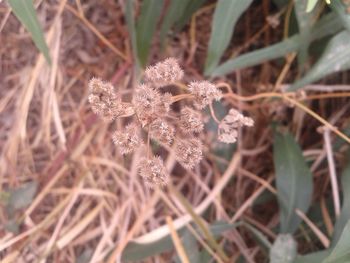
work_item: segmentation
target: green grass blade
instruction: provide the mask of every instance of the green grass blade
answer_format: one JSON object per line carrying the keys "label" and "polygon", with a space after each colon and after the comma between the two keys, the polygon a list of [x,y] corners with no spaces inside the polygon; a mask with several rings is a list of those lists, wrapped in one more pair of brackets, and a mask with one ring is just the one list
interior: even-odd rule
{"label": "green grass blade", "polygon": [[298,209],[305,213],[306,213],[310,205],[313,188],[312,176],[301,151],[300,147],[290,133],[283,134],[276,131],[274,140],[273,149],[274,163],[276,176],[277,196],[280,209],[280,232],[292,234],[298,227],[301,221],[301,220],[294,210]]}
{"label": "green grass blade", "polygon": [[136,32],[135,22],[134,17],[133,4],[133,0],[128,0],[126,1],[125,12],[126,24],[128,29],[129,37],[131,41],[132,49],[133,54],[136,73],[138,72],[140,68],[140,64],[139,59],[137,47]]}
{"label": "green grass blade", "polygon": [[[201,258],[198,242],[196,238],[190,231],[186,231],[183,235],[181,239],[181,241],[185,250],[186,255],[188,256],[189,262],[194,263],[202,263]],[[180,263],[182,262],[179,256],[177,254],[174,258],[174,263]]]}
{"label": "green grass blade", "polygon": [[43,54],[48,63],[51,64],[51,61],[47,44],[46,45],[45,39],[37,18],[35,9],[31,0],[8,0],[10,6],[12,10],[15,15],[30,33],[32,37],[32,39],[36,46]]}
{"label": "green grass blade", "polygon": [[137,45],[138,55],[141,65],[144,66],[147,64],[147,60],[152,41],[154,33],[156,29],[157,23],[160,17],[160,15],[164,1],[162,0],[142,0],[141,12],[140,16],[137,22],[136,30],[137,40]]}
{"label": "green grass blade", "polygon": [[[217,76],[221,76],[231,72],[235,70],[247,67],[256,65],[266,61],[282,57],[288,53],[296,51],[300,48],[302,40],[301,36],[297,34],[283,41],[265,48],[250,52],[229,60],[222,64],[213,71],[211,75],[212,77]],[[337,32],[342,29],[342,24],[335,14],[330,14],[325,16],[316,24],[311,33],[311,41],[317,40]]]}
{"label": "green grass blade", "polygon": [[[147,258],[170,250],[174,248],[171,236],[168,235],[154,242],[141,244],[142,243],[131,242],[128,244],[122,255],[122,262],[134,261],[138,261],[143,260]],[[230,224],[223,222],[216,222],[211,224],[209,228],[210,232],[215,236],[213,237],[219,237],[222,233],[226,231],[237,227],[240,223]],[[188,231],[185,226],[177,231],[179,236],[183,238]],[[194,228],[198,230],[198,227],[194,226]]]}
{"label": "green grass blade", "polygon": [[322,261],[322,263],[346,263],[350,262],[350,221],[349,219],[341,235],[339,240],[329,256]]}
{"label": "green grass blade", "polygon": [[235,25],[237,21],[245,10],[248,8],[252,1],[253,0],[218,0],[215,10],[212,24],[212,28],[207,55],[205,67],[205,74],[207,75],[213,71],[217,66],[224,52],[228,46],[232,37]]}
{"label": "green grass blade", "polygon": [[350,14],[346,11],[346,7],[342,1],[340,0],[332,0],[330,5],[332,9],[339,17],[343,24],[346,29],[350,32]]}
{"label": "green grass blade", "polygon": [[350,217],[350,165],[349,163],[343,172],[342,177],[342,178],[343,200],[341,214],[337,220],[334,228],[332,244],[336,244],[337,243],[344,228],[346,224]]}
{"label": "green grass blade", "polygon": [[[175,29],[177,30],[181,30],[186,24],[190,19],[193,14],[208,0],[190,0],[183,13],[179,19],[175,24]],[[172,0],[181,2],[185,0]]]}
{"label": "green grass blade", "polygon": [[233,59],[227,61],[215,69],[211,74],[212,77],[225,75],[235,70],[259,64],[265,61],[274,59],[282,57],[286,54],[295,51],[299,48],[300,44],[300,36],[298,35],[287,39],[281,42],[262,49],[245,54]]}
{"label": "green grass blade", "polygon": [[305,76],[295,83],[289,88],[290,91],[294,90],[293,91],[303,87],[308,84],[318,80],[332,73],[342,71],[350,68],[350,32],[345,30],[344,30],[332,38],[324,52],[321,57],[313,67],[307,72]]}
{"label": "green grass blade", "polygon": [[175,23],[177,21],[181,18],[190,0],[172,0],[162,24],[160,32],[160,40],[162,49],[164,48],[165,40],[168,33],[170,29]]}
{"label": "green grass blade", "polygon": [[306,65],[307,64],[305,64],[308,58],[308,50],[310,42],[311,32],[313,22],[314,18],[314,12],[306,12],[306,10],[307,0],[297,0],[296,2],[295,0],[294,8],[298,25],[299,31],[300,37],[301,35],[301,40],[300,47],[298,53],[298,58],[299,72],[303,71]]}
{"label": "green grass blade", "polygon": [[301,256],[298,256],[294,262],[295,263],[319,263],[330,254],[330,250],[328,249],[326,250],[325,250]]}

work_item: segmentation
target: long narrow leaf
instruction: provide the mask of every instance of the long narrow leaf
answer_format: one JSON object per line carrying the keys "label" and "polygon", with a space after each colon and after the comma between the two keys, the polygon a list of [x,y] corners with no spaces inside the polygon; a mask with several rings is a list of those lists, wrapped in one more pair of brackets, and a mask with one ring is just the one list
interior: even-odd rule
{"label": "long narrow leaf", "polygon": [[136,29],[134,19],[133,4],[133,0],[128,0],[126,1],[125,14],[126,22],[128,30],[129,36],[131,42],[134,61],[136,72],[137,73],[140,68],[140,64],[137,47],[136,33]]}
{"label": "long narrow leaf", "polygon": [[[135,261],[142,260],[154,255],[173,249],[173,243],[170,235],[168,235],[155,242],[143,244],[134,242],[130,242],[127,246],[123,253],[122,258],[123,262],[131,261]],[[216,237],[220,236],[224,231],[235,228],[239,225],[239,222],[234,224],[230,224],[222,222],[217,222],[212,224],[211,224],[209,228],[211,233]],[[180,237],[184,236],[187,230],[185,227],[184,227],[177,231]],[[195,226],[194,227],[195,229],[199,229]]]}
{"label": "long narrow leaf", "polygon": [[298,58],[299,70],[303,70],[305,67],[305,62],[307,61],[308,55],[308,49],[310,42],[312,24],[313,22],[314,12],[306,12],[306,8],[308,0],[296,0],[294,6],[294,8],[298,24],[299,32],[300,35],[302,40],[301,43],[298,54]]}
{"label": "long narrow leaf", "polygon": [[296,90],[308,84],[318,80],[332,73],[348,69],[350,68],[350,31],[344,30],[333,37],[321,57],[313,67],[309,70],[305,76],[290,87],[289,90]]}
{"label": "long narrow leaf", "polygon": [[209,44],[205,67],[205,74],[209,74],[216,68],[219,63],[221,57],[228,46],[233,34],[234,28],[237,21],[244,11],[248,8],[252,1],[253,0],[219,0],[216,7],[212,24],[212,30],[209,42]]}
{"label": "long narrow leaf", "polygon": [[343,231],[339,240],[329,256],[322,261],[322,263],[345,263],[350,262],[350,221],[349,219]]}
{"label": "long narrow leaf", "polygon": [[334,228],[332,244],[336,244],[337,243],[344,228],[346,224],[350,217],[350,164],[349,164],[344,171],[342,175],[342,181],[343,197],[343,201],[341,213],[339,217],[336,222],[336,224]]}
{"label": "long narrow leaf", "polygon": [[336,12],[343,24],[346,29],[350,32],[350,14],[346,11],[346,7],[344,3],[340,0],[332,0],[330,5],[333,11]]}
{"label": "long narrow leaf", "polygon": [[179,20],[184,12],[190,0],[179,0],[181,1],[176,0],[172,0],[162,24],[160,32],[160,40],[162,48],[164,47],[165,39],[167,34],[170,29],[175,23],[175,22]]}
{"label": "long narrow leaf", "polygon": [[156,29],[157,22],[158,22],[164,1],[162,0],[142,0],[141,14],[137,22],[136,32],[137,30],[137,39],[138,55],[142,66],[146,66],[148,55],[153,37],[154,33]]}
{"label": "long narrow leaf", "polygon": [[[211,74],[211,76],[221,76],[238,69],[256,65],[268,60],[276,59],[277,58],[282,57],[291,52],[296,51],[300,48],[302,40],[301,36],[297,34],[279,43],[270,46],[265,48],[250,52],[229,60],[222,64],[214,70]],[[314,27],[311,34],[311,41],[313,41],[338,32],[342,28],[342,24],[335,14],[330,14],[323,17]]]}
{"label": "long narrow leaf", "polygon": [[331,250],[328,249],[326,250],[316,252],[301,256],[298,256],[294,262],[295,263],[319,263],[330,254]]}
{"label": "long narrow leaf", "polygon": [[292,234],[298,227],[301,221],[301,219],[296,215],[295,210],[299,209],[304,212],[307,212],[311,201],[312,191],[313,191],[312,176],[310,170],[306,163],[301,150],[299,146],[292,136],[288,133],[284,134],[276,132],[274,140],[273,150],[275,170],[276,175],[277,195],[280,208],[280,233],[288,233]]}
{"label": "long narrow leaf", "polygon": [[[194,13],[208,0],[190,0],[183,13],[176,23],[175,29],[177,30],[181,30],[190,19],[193,14]],[[174,0],[173,1],[181,2],[184,0]]]}
{"label": "long narrow leaf", "polygon": [[12,10],[15,15],[21,22],[24,26],[30,33],[32,37],[33,41],[37,47],[43,54],[50,65],[51,61],[48,48],[44,37],[43,32],[40,27],[36,14],[35,8],[34,8],[32,0],[8,0],[9,5],[10,5]]}

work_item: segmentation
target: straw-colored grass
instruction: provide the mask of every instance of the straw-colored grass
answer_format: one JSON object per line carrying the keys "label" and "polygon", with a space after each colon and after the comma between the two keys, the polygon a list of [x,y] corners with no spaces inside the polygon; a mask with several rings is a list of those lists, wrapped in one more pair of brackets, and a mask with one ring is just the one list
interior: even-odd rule
{"label": "straw-colored grass", "polygon": [[[265,64],[271,70],[248,69],[215,81],[225,93],[224,97],[233,105],[248,111],[255,121],[255,128],[240,133],[237,152],[228,160],[217,154],[220,149],[213,133],[208,132],[205,137],[205,156],[200,166],[188,172],[176,163],[173,150],[169,147],[164,162],[171,175],[171,188],[149,190],[137,174],[137,163],[143,152],[126,157],[119,154],[111,140],[112,131],[123,126],[122,120],[110,125],[95,117],[88,104],[88,82],[94,75],[110,80],[126,97],[130,97],[136,84],[132,62],[132,49],[123,20],[122,1],[75,1],[78,5],[63,1],[38,1],[40,18],[52,56],[52,67],[47,66],[43,55],[39,55],[29,36],[4,4],[0,4],[0,136],[0,192],[18,187],[31,180],[38,183],[38,190],[29,205],[10,216],[4,206],[0,206],[0,262],[75,262],[84,253],[89,253],[90,262],[120,262],[122,253],[131,240],[145,245],[170,235],[175,245],[175,250],[146,260],[143,262],[169,262],[176,251],[183,262],[188,262],[188,256],[176,231],[183,227],[190,230],[204,249],[218,262],[233,262],[241,256],[248,262],[260,262],[262,249],[246,230],[239,228],[226,232],[218,239],[212,237],[207,227],[213,222],[221,220],[232,223],[243,219],[267,236],[272,243],[276,237],[275,228],[278,223],[277,204],[268,201],[258,212],[252,209],[254,202],[266,191],[275,194],[271,145],[271,120],[294,119],[286,124],[294,131],[298,132],[307,159],[312,162],[316,182],[324,187],[316,192],[317,198],[327,196],[324,183],[316,180],[326,172],[319,164],[328,158],[336,213],[339,213],[339,197],[335,185],[334,158],[342,159],[329,149],[330,142],[338,137],[350,143],[349,138],[339,130],[350,112],[347,102],[349,85],[339,85],[330,93],[322,93],[330,87],[322,84],[308,86],[305,98],[282,92],[288,82],[294,56],[288,60],[283,68]],[[193,17],[189,27],[178,35],[180,42],[170,41],[165,52],[165,57],[176,55],[184,69],[192,78],[202,78],[200,73],[203,63],[203,38],[207,38],[206,14],[211,14],[214,5],[208,5],[199,10]],[[329,233],[325,233],[302,212],[296,211],[309,228],[307,235],[313,233],[324,247],[329,247],[329,235],[333,228],[327,208],[323,206],[324,223]],[[265,32],[267,43],[271,41],[267,22],[262,22],[262,31],[257,35],[250,33],[244,45],[237,47],[240,52],[247,49]],[[10,232],[6,224],[13,218],[20,228],[17,233]],[[324,137],[317,135],[315,140],[316,127],[325,126]],[[158,61],[156,43],[151,61]],[[294,110],[288,116],[287,110]]]}

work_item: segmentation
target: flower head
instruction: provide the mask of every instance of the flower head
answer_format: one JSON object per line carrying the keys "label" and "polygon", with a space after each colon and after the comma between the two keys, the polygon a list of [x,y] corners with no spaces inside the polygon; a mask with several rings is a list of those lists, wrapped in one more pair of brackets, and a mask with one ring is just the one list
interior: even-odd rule
{"label": "flower head", "polygon": [[241,114],[241,113],[234,109],[230,109],[229,113],[228,113],[220,123],[218,129],[218,137],[219,141],[226,143],[235,143],[237,140],[238,134],[238,130],[240,127],[247,126],[252,126],[254,125],[254,121],[250,117],[246,117]]}
{"label": "flower head", "polygon": [[115,92],[113,87],[111,83],[105,82],[97,78],[94,78],[89,81],[90,96],[89,94],[88,100],[94,113],[99,115],[107,121],[111,121],[116,118],[123,115],[127,114],[129,110],[124,103],[122,103],[120,98],[116,92]]}
{"label": "flower head", "polygon": [[180,129],[185,133],[189,133],[194,132],[198,133],[202,131],[204,127],[203,121],[200,113],[189,107],[185,107],[181,110],[180,121]]}
{"label": "flower head", "polygon": [[134,124],[130,124],[128,125],[127,125],[124,131],[115,131],[112,136],[113,141],[118,148],[121,154],[127,154],[132,152],[143,144],[142,140],[138,133],[137,128]]}
{"label": "flower head", "polygon": [[141,159],[138,165],[138,172],[139,174],[143,179],[147,187],[153,188],[156,186],[163,186],[167,185],[169,178],[169,176],[163,163],[162,159],[158,156],[150,159],[144,158]]}
{"label": "flower head", "polygon": [[175,147],[176,157],[180,164],[184,166],[185,168],[190,169],[191,169],[201,161],[203,153],[202,152],[202,144],[200,140],[196,138],[192,138],[188,139],[182,139],[178,141]]}
{"label": "flower head", "polygon": [[162,86],[170,84],[175,82],[181,80],[183,76],[183,72],[178,63],[176,59],[172,58],[169,58],[165,60],[147,68],[145,72],[145,80],[152,83],[157,86]]}
{"label": "flower head", "polygon": [[162,94],[158,91],[148,85],[142,84],[138,86],[138,87],[133,98],[133,103],[137,116],[143,127],[151,123],[156,119],[165,115],[170,109],[170,101],[169,94]]}
{"label": "flower head", "polygon": [[213,100],[220,100],[222,96],[222,94],[220,90],[215,87],[215,85],[207,81],[193,81],[188,86],[189,90],[194,97],[194,106],[199,109],[203,109],[204,108],[208,105],[212,103]]}
{"label": "flower head", "polygon": [[174,139],[175,135],[175,128],[171,125],[165,121],[161,119],[157,119],[151,123],[150,126],[150,136],[160,142],[164,143],[168,145],[171,145]]}

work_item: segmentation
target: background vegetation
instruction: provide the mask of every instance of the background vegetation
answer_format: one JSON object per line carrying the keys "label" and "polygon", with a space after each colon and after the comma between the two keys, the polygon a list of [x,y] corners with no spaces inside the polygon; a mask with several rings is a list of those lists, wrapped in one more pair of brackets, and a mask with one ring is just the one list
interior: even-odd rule
{"label": "background vegetation", "polygon": [[[79,1],[43,1],[9,0],[0,2],[0,86],[0,146],[1,150],[0,177],[0,262],[113,262],[117,261],[170,262],[350,262],[350,209],[349,122],[350,14],[350,2],[346,0],[332,0],[328,6],[325,1],[305,0],[225,0],[211,1],[207,0]],[[216,142],[212,120],[206,127],[206,159],[193,172],[186,171],[176,164],[170,150],[166,164],[172,172],[172,183],[167,189],[154,191],[145,188],[135,171],[136,156],[128,158],[119,155],[110,140],[113,127],[98,120],[91,112],[87,103],[87,82],[94,76],[108,79],[122,92],[130,95],[145,66],[167,57],[176,57],[191,79],[209,79],[216,83],[227,83],[237,97],[233,102],[255,120],[255,128],[242,131],[237,145],[229,147]],[[226,104],[216,104],[215,109],[223,117],[228,110]]]}

